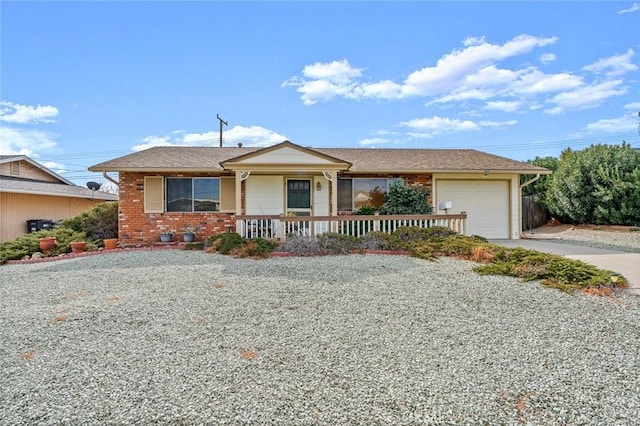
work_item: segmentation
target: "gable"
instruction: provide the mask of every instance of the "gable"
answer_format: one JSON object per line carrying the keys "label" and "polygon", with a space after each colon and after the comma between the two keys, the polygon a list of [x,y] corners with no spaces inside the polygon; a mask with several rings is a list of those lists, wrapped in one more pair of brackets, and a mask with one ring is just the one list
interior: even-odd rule
{"label": "gable", "polygon": [[317,151],[312,149],[301,147],[287,141],[282,143],[238,157],[222,162],[221,165],[228,170],[240,170],[244,169],[253,170],[296,170],[300,169],[313,170],[345,170],[350,167],[350,163]]}

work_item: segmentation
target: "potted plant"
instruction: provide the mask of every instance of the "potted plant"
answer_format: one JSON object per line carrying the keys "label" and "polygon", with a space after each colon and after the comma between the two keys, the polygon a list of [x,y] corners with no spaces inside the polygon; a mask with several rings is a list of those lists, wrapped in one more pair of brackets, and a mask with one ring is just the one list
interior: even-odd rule
{"label": "potted plant", "polygon": [[198,228],[194,227],[187,226],[183,235],[183,239],[185,243],[186,242],[190,243],[194,241],[196,234],[197,229]]}
{"label": "potted plant", "polygon": [[73,254],[82,253],[85,251],[85,244],[87,244],[83,241],[73,241],[69,243]]}
{"label": "potted plant", "polygon": [[48,254],[52,248],[53,249],[57,244],[57,240],[56,237],[50,236],[46,237],[44,237],[39,239],[39,247],[42,251],[44,254]]}
{"label": "potted plant", "polygon": [[162,230],[160,233],[160,241],[163,242],[171,242],[175,231],[171,230]]}

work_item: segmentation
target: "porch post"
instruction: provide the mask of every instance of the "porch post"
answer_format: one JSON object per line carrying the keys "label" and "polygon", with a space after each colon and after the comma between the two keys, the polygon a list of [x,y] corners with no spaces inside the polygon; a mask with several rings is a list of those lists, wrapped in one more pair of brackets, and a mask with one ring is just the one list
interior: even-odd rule
{"label": "porch post", "polygon": [[337,216],[337,204],[338,200],[337,185],[337,171],[331,171],[330,173],[331,177],[330,181],[331,199],[331,207],[330,216]]}
{"label": "porch post", "polygon": [[[250,174],[250,171],[245,171],[235,170],[235,216],[242,216],[242,190],[241,192],[242,181],[246,180]],[[244,229],[242,229],[243,224],[242,221],[236,219],[236,232],[244,236]]]}

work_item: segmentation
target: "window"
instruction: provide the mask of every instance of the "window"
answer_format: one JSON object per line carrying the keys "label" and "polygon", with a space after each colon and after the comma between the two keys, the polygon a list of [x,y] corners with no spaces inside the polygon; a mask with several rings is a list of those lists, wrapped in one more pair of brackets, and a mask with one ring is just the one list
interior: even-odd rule
{"label": "window", "polygon": [[338,179],[338,211],[350,211],[357,210],[364,206],[370,206],[376,208],[380,208],[384,200],[384,196],[391,185],[397,181],[404,182],[401,178],[356,178],[352,179]]}
{"label": "window", "polygon": [[216,211],[220,211],[220,185],[219,178],[166,178],[166,212],[189,212]]}

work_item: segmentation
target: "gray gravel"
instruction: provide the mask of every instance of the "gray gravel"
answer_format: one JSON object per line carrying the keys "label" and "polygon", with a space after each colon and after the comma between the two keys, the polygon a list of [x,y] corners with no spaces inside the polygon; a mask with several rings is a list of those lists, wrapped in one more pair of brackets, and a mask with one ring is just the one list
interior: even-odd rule
{"label": "gray gravel", "polygon": [[311,258],[276,258],[258,261],[183,251],[151,251],[108,254],[49,263],[4,266],[0,268],[0,424],[248,424],[495,424],[632,425],[640,419],[640,298],[620,293],[616,298],[570,295],[507,277],[474,275],[471,262],[447,259],[429,262],[403,256],[358,255]]}
{"label": "gray gravel", "polygon": [[606,249],[640,253],[640,231],[612,231],[566,226],[554,227],[545,226],[524,233],[524,237],[534,239],[545,239],[554,240],[554,242]]}

